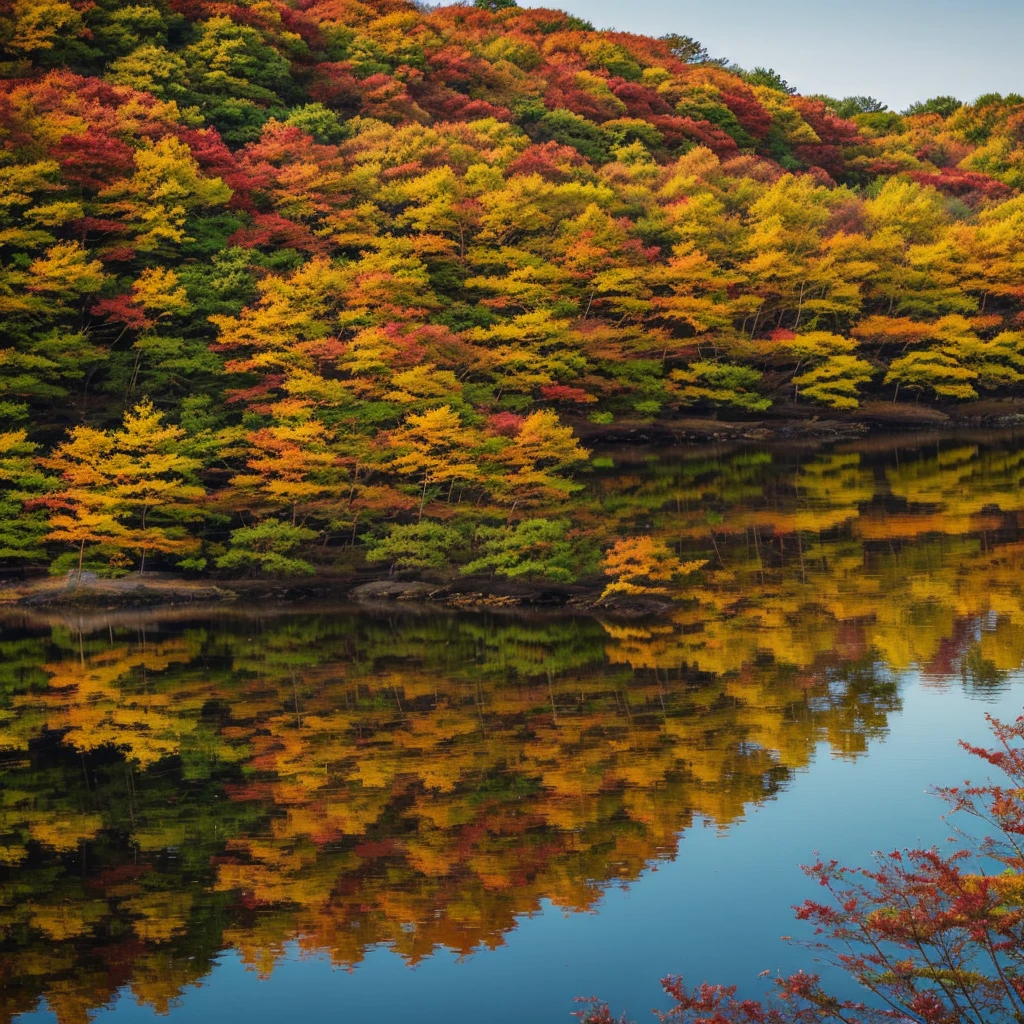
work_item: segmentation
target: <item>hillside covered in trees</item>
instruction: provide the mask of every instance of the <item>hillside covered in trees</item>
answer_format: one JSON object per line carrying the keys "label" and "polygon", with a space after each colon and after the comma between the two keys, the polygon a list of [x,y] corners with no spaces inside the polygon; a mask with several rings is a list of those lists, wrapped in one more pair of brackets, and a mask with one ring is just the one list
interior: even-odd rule
{"label": "hillside covered in trees", "polygon": [[944,96],[895,114],[869,98],[799,97],[774,71],[733,68],[681,34],[656,39],[600,30],[560,11],[491,4],[423,9],[402,0],[139,0],[0,0],[0,565],[107,574],[156,568],[227,574],[446,568],[566,581],[603,567],[609,593],[663,593],[701,565],[650,532],[651,509],[623,504],[613,524],[597,514],[581,482],[596,466],[580,435],[691,416],[846,415],[865,402],[923,401],[950,406],[1014,396],[1024,378],[1024,97],[988,95],[967,106]]}

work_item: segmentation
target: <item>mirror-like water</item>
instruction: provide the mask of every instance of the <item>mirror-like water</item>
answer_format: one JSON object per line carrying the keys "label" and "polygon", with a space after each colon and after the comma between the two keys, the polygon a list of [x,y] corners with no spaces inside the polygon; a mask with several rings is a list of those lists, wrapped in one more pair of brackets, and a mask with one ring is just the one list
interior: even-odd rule
{"label": "mirror-like water", "polygon": [[1020,714],[1024,652],[1024,442],[961,437],[810,452],[736,451],[621,460],[594,478],[593,490],[620,519],[626,502],[636,527],[674,536],[709,568],[686,602],[659,622],[315,608],[7,617],[0,642],[0,1020],[152,1020],[288,1019],[566,1021],[574,995],[599,993],[641,1019],[659,1000],[658,977],[670,971],[762,989],[757,973],[808,965],[808,954],[778,940],[797,931],[789,907],[810,892],[798,866],[817,850],[855,862],[874,849],[942,838],[941,807],[927,786],[957,781],[974,768],[955,740],[985,741],[985,713]]}

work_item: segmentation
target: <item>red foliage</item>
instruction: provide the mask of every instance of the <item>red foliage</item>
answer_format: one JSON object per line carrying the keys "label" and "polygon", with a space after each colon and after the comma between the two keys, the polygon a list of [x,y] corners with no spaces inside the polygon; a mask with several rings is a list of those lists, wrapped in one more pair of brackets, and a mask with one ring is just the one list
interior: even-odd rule
{"label": "red foliage", "polygon": [[722,91],[720,95],[721,102],[730,109],[743,129],[756,139],[764,139],[771,125],[771,116],[751,94],[742,94],[738,91]]}
{"label": "red foliage", "polygon": [[790,102],[802,118],[814,131],[822,145],[829,146],[856,145],[861,141],[858,127],[854,122],[840,118],[821,101],[795,95]]}
{"label": "red foliage", "polygon": [[361,106],[362,88],[360,81],[352,74],[351,66],[348,62],[334,63],[325,62],[316,65],[308,90],[311,98],[328,106],[344,114],[355,114]]}
{"label": "red foliage", "polygon": [[544,399],[556,402],[585,403],[592,397],[582,389],[560,384],[553,385],[545,385],[540,388],[541,395]]}
{"label": "red foliage", "polygon": [[911,172],[909,176],[920,184],[930,186],[945,194],[957,197],[965,201],[968,205],[975,206],[987,200],[1003,201],[1012,194],[1012,190],[1004,183],[978,172],[965,171],[943,166],[936,174],[923,171]]}
{"label": "red foliage", "polygon": [[840,232],[851,234],[862,233],[865,229],[864,214],[861,204],[854,199],[851,199],[831,209],[829,219],[822,231],[823,237],[830,237]]}
{"label": "red foliage", "polygon": [[115,246],[105,249],[98,253],[101,259],[105,262],[131,262],[135,260],[137,253],[134,247],[127,245]]}
{"label": "red foliage", "polygon": [[[283,375],[269,375],[259,383],[249,388],[241,389],[230,389],[225,392],[227,403],[250,403],[253,399],[269,397],[282,385],[285,379]],[[216,351],[221,348],[213,344],[211,348]],[[227,367],[229,371],[232,364],[228,362]]]}
{"label": "red foliage", "polygon": [[133,149],[121,140],[103,132],[89,132],[81,135],[64,135],[51,150],[53,157],[59,161],[65,178],[85,189],[99,190],[108,186],[115,180],[130,174],[134,167]]}
{"label": "red foliage", "polygon": [[245,248],[268,247],[279,248],[292,248],[315,255],[325,253],[328,249],[327,243],[317,238],[303,225],[277,214],[270,213],[253,215],[251,226],[240,228],[227,239],[227,246],[239,246]]}
{"label": "red foliage", "polygon": [[509,412],[503,412],[490,415],[487,420],[488,427],[492,432],[504,436],[513,437],[518,433],[525,421],[526,417]]}
{"label": "red foliage", "polygon": [[111,298],[101,299],[91,308],[90,313],[94,316],[102,317],[109,323],[119,323],[132,330],[143,330],[153,326],[154,321],[147,317],[145,311],[140,307],[134,304],[130,294],[123,294]]}
{"label": "red foliage", "polygon": [[535,173],[548,180],[557,182],[568,180],[572,175],[572,169],[583,165],[584,159],[575,148],[549,141],[542,144],[533,144],[528,147],[514,160],[508,165],[507,172],[510,177],[519,174],[527,175]]}
{"label": "red foliage", "polygon": [[816,185],[823,186],[831,189],[836,187],[836,181],[823,166],[818,165],[814,161],[820,157],[820,153],[812,156],[801,156],[800,151],[808,147],[796,147],[795,154],[806,162],[810,164],[807,170],[803,173],[814,181]]}
{"label": "red foliage", "polygon": [[403,365],[417,365],[423,362],[431,362],[443,369],[457,370],[471,363],[474,356],[474,348],[471,343],[442,325],[426,324],[411,325],[387,324],[385,330],[399,348],[395,359]]}
{"label": "red foliage", "polygon": [[120,221],[109,218],[83,217],[73,222],[72,226],[77,234],[83,237],[91,233],[104,234],[113,234],[120,233],[125,226]]}
{"label": "red foliage", "polygon": [[460,46],[452,44],[444,46],[430,55],[430,65],[450,87],[465,86],[483,79],[487,75],[488,65],[483,60],[476,57],[468,50]]}
{"label": "red foliage", "polygon": [[784,176],[785,172],[781,166],[774,161],[751,154],[745,154],[725,161],[722,165],[723,171],[730,176],[741,178],[745,176],[764,183],[772,183]]}
{"label": "red foliage", "polygon": [[361,82],[363,91],[360,111],[366,116],[376,118],[392,124],[417,123],[428,123],[431,119],[428,113],[418,106],[404,82],[387,74],[376,74],[365,79]]}
{"label": "red foliage", "polygon": [[794,146],[793,154],[796,158],[813,170],[818,169],[827,177],[819,182],[833,188],[835,184],[834,178],[842,175],[845,169],[845,162],[841,149],[835,146],[819,145],[807,145]]}
{"label": "red foliage", "polygon": [[544,96],[544,103],[550,110],[563,109],[599,123],[621,117],[621,109],[609,99],[589,92],[581,88],[575,81],[580,68],[560,64],[547,66],[545,77],[547,78],[548,86]]}
{"label": "red foliage", "polygon": [[721,129],[705,121],[699,121],[689,117],[674,115],[668,116],[656,115],[648,119],[664,136],[666,146],[673,150],[689,140],[705,146],[721,158],[725,158],[735,155],[738,151],[738,147],[734,139]]}
{"label": "red foliage", "polygon": [[378,841],[367,841],[356,845],[353,850],[356,856],[365,859],[376,859],[394,855],[398,848],[396,843],[392,838]]}
{"label": "red foliage", "polygon": [[411,88],[410,92],[419,107],[436,119],[442,121],[468,121],[490,118],[510,122],[513,118],[512,112],[507,108],[494,105],[484,100],[474,99],[462,93],[431,80],[424,80]]}
{"label": "red foliage", "polygon": [[897,161],[880,157],[868,159],[864,165],[864,169],[869,175],[876,176],[885,176],[899,174],[902,169],[902,165]]}
{"label": "red foliage", "polygon": [[203,172],[210,177],[219,177],[234,191],[229,206],[236,209],[253,210],[251,191],[254,183],[239,163],[238,157],[228,148],[215,128],[194,129],[183,126],[176,131],[178,138],[187,145]]}
{"label": "red foliage", "polygon": [[425,166],[422,160],[415,160],[384,169],[381,173],[382,180],[386,181],[390,181],[405,177],[410,178],[416,177],[424,172]]}
{"label": "red foliage", "polygon": [[[991,832],[980,840],[957,832],[958,845],[948,855],[935,848],[906,850],[877,855],[874,868],[849,869],[832,860],[804,868],[829,894],[828,903],[808,899],[797,910],[797,919],[813,923],[818,939],[810,946],[852,977],[874,998],[872,1003],[838,999],[823,989],[817,975],[800,973],[775,979],[774,994],[765,1000],[738,999],[736,987],[702,984],[690,990],[679,977],[666,977],[661,984],[675,1004],[666,1012],[654,1012],[662,1024],[914,1024],[956,1024],[1019,1019],[1024,994],[1024,907],[1021,903],[1019,879],[1024,869],[1024,721],[1024,716],[1011,725],[989,718],[998,746],[991,749],[961,744],[1007,777],[1006,784],[969,785],[937,791],[953,813],[982,821]],[[576,1015],[585,1024],[616,1024],[606,1005],[590,998]]]}
{"label": "red foliage", "polygon": [[633,82],[628,82],[622,79],[612,79],[610,85],[615,96],[625,104],[630,117],[649,119],[657,115],[671,115],[673,111],[671,107],[662,96],[652,89]]}

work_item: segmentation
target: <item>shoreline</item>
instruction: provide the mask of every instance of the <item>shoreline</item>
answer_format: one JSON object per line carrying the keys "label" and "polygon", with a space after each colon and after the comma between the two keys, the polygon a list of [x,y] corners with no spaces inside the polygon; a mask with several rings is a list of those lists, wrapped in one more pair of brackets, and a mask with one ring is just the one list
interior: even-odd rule
{"label": "shoreline", "polygon": [[[625,619],[658,618],[678,606],[678,602],[655,596],[619,596],[607,602],[599,601],[605,580],[597,578],[571,584],[440,573],[417,578],[409,572],[392,575],[365,569],[354,573],[324,573],[309,577],[191,578],[161,571],[106,580],[87,573],[79,583],[72,576],[51,577],[41,569],[10,570],[0,581],[0,613],[72,613],[178,612],[269,604],[285,607],[309,605],[354,606],[368,609],[409,608],[602,616]],[[619,424],[611,428],[579,424],[582,441],[622,452],[700,448],[753,444],[840,445],[843,450],[875,450],[935,443],[935,439],[985,432],[986,439],[1011,436],[1024,427],[1024,403],[998,403],[983,416],[952,416],[930,406],[865,406],[844,417],[737,421],[696,418],[657,424]]]}
{"label": "shoreline", "polygon": [[385,578],[349,575],[321,576],[295,579],[271,578],[207,581],[191,580],[164,573],[153,573],[140,577],[136,574],[116,579],[83,578],[80,583],[67,577],[41,576],[0,588],[0,616],[9,612],[30,617],[72,613],[175,612],[253,608],[265,605],[296,608],[325,604],[369,609],[415,608],[458,611],[525,612],[592,615],[599,613],[617,618],[657,617],[679,603],[664,598],[639,596],[600,602],[604,580],[565,585],[548,581],[512,581],[490,576],[457,576],[447,579]]}
{"label": "shoreline", "polygon": [[723,419],[698,415],[648,423],[623,421],[607,425],[595,424],[583,418],[568,416],[563,418],[585,445],[678,444],[705,441],[777,442],[790,440],[829,441],[888,436],[897,431],[905,432],[971,429],[1005,429],[1024,426],[1024,399],[995,399],[948,406],[902,402],[867,401],[849,412],[810,408],[806,405],[778,404],[756,419]]}

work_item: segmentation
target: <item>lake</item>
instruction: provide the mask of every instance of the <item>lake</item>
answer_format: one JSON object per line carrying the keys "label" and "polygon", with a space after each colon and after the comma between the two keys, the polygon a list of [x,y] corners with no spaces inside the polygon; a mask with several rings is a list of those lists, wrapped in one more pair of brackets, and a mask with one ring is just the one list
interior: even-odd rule
{"label": "lake", "polygon": [[595,510],[671,538],[707,567],[671,614],[652,620],[414,608],[268,607],[91,612],[8,612],[0,630],[0,1020],[82,1022],[281,1020],[569,1021],[575,996],[598,994],[641,1021],[663,1000],[657,980],[669,972],[764,991],[759,974],[814,966],[809,952],[779,937],[806,937],[789,909],[814,890],[799,868],[820,853],[859,863],[874,850],[942,840],[941,803],[927,790],[980,773],[957,740],[986,741],[986,714],[1015,718],[1024,699],[1024,438],[985,433],[874,439],[829,447],[708,448],[603,453],[587,486]]}

